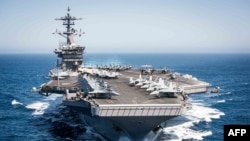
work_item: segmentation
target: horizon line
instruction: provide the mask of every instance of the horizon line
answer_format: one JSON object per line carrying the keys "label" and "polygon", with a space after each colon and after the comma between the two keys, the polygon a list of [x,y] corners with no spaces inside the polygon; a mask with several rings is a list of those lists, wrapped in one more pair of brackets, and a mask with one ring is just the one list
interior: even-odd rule
{"label": "horizon line", "polygon": [[[250,52],[84,52],[84,54],[250,54]],[[57,54],[46,52],[42,52],[40,53],[36,52],[30,53],[32,52],[20,52],[8,53],[10,52],[2,53],[4,52],[0,53],[0,55],[23,55],[21,54],[26,55],[39,55],[39,54],[43,55],[47,54],[45,55],[55,55]]]}

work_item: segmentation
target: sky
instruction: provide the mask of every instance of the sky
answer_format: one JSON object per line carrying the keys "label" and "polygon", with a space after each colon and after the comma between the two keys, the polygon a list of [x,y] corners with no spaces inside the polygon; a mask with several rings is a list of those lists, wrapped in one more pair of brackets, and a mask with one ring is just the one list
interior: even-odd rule
{"label": "sky", "polygon": [[58,35],[52,34],[57,29],[62,31],[66,30],[61,21],[56,21],[53,19],[66,16],[68,5],[71,9],[70,14],[76,17],[83,18],[83,20],[75,22],[75,29],[80,29],[86,33],[83,36],[75,38],[76,43],[86,47],[85,53],[250,53],[250,0],[101,0],[62,0],[58,1],[54,0],[1,0],[0,5],[0,19],[1,17],[0,28],[1,32],[0,37],[0,54],[15,53],[52,53],[55,48],[58,48],[59,42],[63,42],[66,40]]}

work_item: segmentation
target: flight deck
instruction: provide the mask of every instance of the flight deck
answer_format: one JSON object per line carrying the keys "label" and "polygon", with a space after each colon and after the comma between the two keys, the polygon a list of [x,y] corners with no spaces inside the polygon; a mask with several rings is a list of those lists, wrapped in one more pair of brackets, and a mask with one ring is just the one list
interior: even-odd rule
{"label": "flight deck", "polygon": [[[162,97],[160,98],[153,96],[145,89],[135,86],[129,86],[129,80],[131,77],[135,78],[139,77],[140,71],[132,69],[128,70],[119,72],[118,78],[112,79],[103,78],[99,78],[95,76],[90,76],[96,79],[101,79],[105,82],[111,87],[113,91],[117,92],[119,95],[108,98],[91,98],[95,103],[99,105],[114,104],[180,104],[185,97],[174,96],[170,97]],[[50,94],[51,93],[60,93],[65,94],[67,89],[71,93],[69,99],[79,100],[86,97],[89,94],[86,94],[86,88],[81,86],[79,79],[83,79],[85,78],[81,75],[78,76],[65,78],[66,79],[53,79],[47,83],[43,85],[41,90],[46,93]],[[166,81],[174,82],[178,85],[184,88],[184,92],[187,94],[194,93],[202,93],[207,91],[207,87],[209,87],[209,83],[208,83],[194,79],[186,78],[180,75],[176,75],[173,79],[173,72],[165,73],[156,73],[158,72],[152,74],[152,79],[154,80],[158,78],[162,78]],[[150,75],[142,75],[142,78],[148,78]],[[76,95],[76,93],[82,91],[80,95]],[[86,86],[86,84],[83,85]]]}

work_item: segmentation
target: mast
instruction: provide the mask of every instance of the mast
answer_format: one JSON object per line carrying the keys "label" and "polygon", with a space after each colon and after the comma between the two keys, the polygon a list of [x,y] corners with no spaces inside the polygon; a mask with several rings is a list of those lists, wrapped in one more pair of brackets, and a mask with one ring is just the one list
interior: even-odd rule
{"label": "mast", "polygon": [[66,31],[62,32],[59,31],[59,33],[56,29],[56,32],[54,32],[66,38],[67,39],[67,43],[69,46],[71,42],[70,41],[70,36],[73,36],[77,35],[82,36],[80,35],[84,33],[81,32],[81,28],[79,34],[76,29],[75,31],[74,27],[73,29],[72,26],[75,25],[74,21],[77,20],[82,20],[82,18],[78,18],[71,16],[69,12],[70,12],[70,8],[68,7],[67,11],[68,11],[67,15],[66,15],[63,17],[59,18],[55,18],[55,20],[59,20],[63,21],[63,25],[67,26],[66,27]]}
{"label": "mast", "polygon": [[66,31],[61,32],[56,29],[56,30],[57,31],[52,34],[57,34],[65,38],[66,38],[66,43],[63,43],[59,45],[59,48],[54,50],[54,51],[58,56],[58,58],[61,58],[61,63],[59,64],[62,69],[65,70],[77,71],[80,66],[82,65],[83,59],[83,52],[85,48],[85,47],[78,45],[74,42],[74,38],[73,37],[77,35],[82,36],[80,35],[84,34],[81,30],[81,28],[79,32],[71,26],[74,26],[76,20],[82,20],[82,18],[77,18],[73,16],[70,15],[70,9],[68,6],[67,13],[64,17],[54,19],[63,21],[63,25],[66,27]]}

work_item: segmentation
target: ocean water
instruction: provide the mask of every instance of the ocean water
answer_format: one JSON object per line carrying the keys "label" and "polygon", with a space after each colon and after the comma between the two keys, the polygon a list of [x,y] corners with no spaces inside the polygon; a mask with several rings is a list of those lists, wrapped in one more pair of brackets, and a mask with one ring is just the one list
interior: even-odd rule
{"label": "ocean water", "polygon": [[[135,67],[146,64],[153,65],[155,68],[164,67],[183,74],[188,74],[200,80],[203,80],[213,85],[220,87],[220,92],[212,94],[198,94],[189,96],[193,108],[183,115],[168,121],[166,126],[161,133],[159,133],[155,140],[163,141],[168,140],[176,141],[187,140],[219,141],[223,140],[223,125],[228,124],[250,124],[250,63],[250,54],[84,54],[85,65],[108,64],[129,64]],[[86,124],[82,115],[71,110],[61,104],[62,95],[53,95],[46,97],[38,94],[31,91],[33,87],[38,87],[43,83],[49,81],[48,75],[48,71],[56,65],[56,56],[52,54],[30,55],[32,54],[17,54],[5,55],[1,54],[0,60],[0,141],[22,141],[27,140],[40,141],[83,140],[85,141],[108,140]],[[119,140],[128,140],[126,137]]]}

